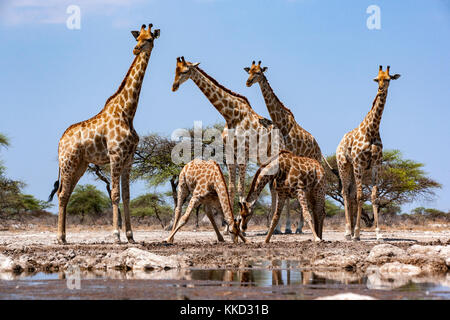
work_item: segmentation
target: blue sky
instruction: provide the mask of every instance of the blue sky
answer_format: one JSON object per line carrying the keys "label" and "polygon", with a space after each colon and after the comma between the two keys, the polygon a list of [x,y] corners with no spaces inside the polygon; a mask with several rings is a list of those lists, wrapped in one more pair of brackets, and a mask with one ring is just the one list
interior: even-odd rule
{"label": "blue sky", "polygon": [[[263,116],[269,117],[259,87],[245,87],[247,74],[242,70],[254,60],[262,60],[264,66],[268,66],[267,77],[279,97],[294,113],[299,124],[315,136],[325,154],[332,154],[344,134],[358,125],[370,108],[377,89],[374,79],[379,65],[391,65],[391,73],[400,73],[402,77],[391,84],[381,127],[381,135],[385,149],[400,149],[406,157],[426,164],[425,170],[444,186],[435,201],[404,206],[404,210],[421,205],[450,210],[450,130],[448,122],[450,118],[450,5],[448,1],[336,1],[293,0],[265,1],[187,0],[183,1],[141,0],[79,0],[7,0],[0,3],[0,35],[2,42],[0,57],[0,72],[1,101],[0,131],[9,137],[12,145],[0,154],[8,169],[8,176],[26,181],[28,185],[25,191],[46,200],[58,172],[57,153],[58,140],[68,126],[97,114],[109,96],[115,92],[134,58],[132,50],[136,42],[129,32],[151,22],[161,30],[161,36],[156,42],[143,85],[134,124],[140,136],[154,131],[168,136],[177,128],[192,127],[195,120],[201,120],[206,125],[224,120],[190,80],[175,93],[171,93],[176,57],[184,55],[187,61],[200,62],[203,69],[225,86],[248,97],[254,109]],[[81,8],[81,30],[69,30],[66,25],[67,7],[74,4]],[[366,8],[375,4],[381,9],[381,30],[368,30]],[[146,192],[144,183],[134,183],[132,197]],[[85,175],[79,183],[94,183],[94,178]]]}

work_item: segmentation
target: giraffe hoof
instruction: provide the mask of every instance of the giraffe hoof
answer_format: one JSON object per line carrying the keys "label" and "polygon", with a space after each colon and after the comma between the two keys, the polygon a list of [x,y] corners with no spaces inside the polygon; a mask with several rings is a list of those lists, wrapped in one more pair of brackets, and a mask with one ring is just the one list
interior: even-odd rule
{"label": "giraffe hoof", "polygon": [[290,229],[285,229],[285,234],[292,234],[292,230]]}
{"label": "giraffe hoof", "polygon": [[64,238],[58,238],[57,243],[58,241],[58,244],[62,245],[66,245],[67,243],[66,239]]}
{"label": "giraffe hoof", "polygon": [[275,229],[272,234],[276,235],[277,234],[282,234],[282,232],[276,229]]}
{"label": "giraffe hoof", "polygon": [[165,240],[160,243],[164,246],[172,246],[173,244],[173,240],[171,241]]}
{"label": "giraffe hoof", "polygon": [[346,234],[345,236],[345,240],[350,241],[352,238],[353,237],[349,234]]}
{"label": "giraffe hoof", "polygon": [[302,229],[296,229],[295,234],[303,234]]}
{"label": "giraffe hoof", "polygon": [[360,237],[359,236],[355,237],[357,236],[353,236],[352,239],[354,241],[360,241]]}
{"label": "giraffe hoof", "polygon": [[134,239],[132,238],[128,238],[128,243],[131,244],[135,244],[136,243]]}

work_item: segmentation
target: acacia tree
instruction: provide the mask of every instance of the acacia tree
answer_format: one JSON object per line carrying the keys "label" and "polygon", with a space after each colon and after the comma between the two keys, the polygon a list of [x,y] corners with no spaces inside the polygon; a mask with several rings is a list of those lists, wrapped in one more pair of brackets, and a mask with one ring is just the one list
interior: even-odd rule
{"label": "acacia tree", "polygon": [[75,215],[81,215],[81,221],[82,223],[86,215],[97,215],[103,212],[107,209],[111,207],[110,198],[105,194],[99,190],[93,185],[88,184],[86,185],[78,185],[74,190],[67,206],[67,210],[68,214]]}
{"label": "acacia tree", "polygon": [[[387,150],[383,152],[383,158],[381,166],[378,188],[380,203],[380,209],[387,211],[397,208],[403,204],[419,200],[429,200],[435,197],[435,190],[441,188],[441,184],[426,175],[424,169],[424,164],[408,159],[403,159],[400,150]],[[327,178],[327,195],[339,203],[343,206],[344,202],[339,185],[338,180],[335,175],[326,170]],[[370,174],[365,177],[363,192],[363,201],[370,201],[371,197],[371,176]],[[333,168],[337,168],[336,157],[333,155],[326,158]],[[371,210],[371,207],[365,207],[365,210]]]}
{"label": "acacia tree", "polygon": [[170,216],[171,208],[167,204],[164,199],[164,195],[159,193],[148,193],[137,197],[130,202],[130,207],[131,215],[139,217],[150,216],[155,216],[160,223],[164,229],[166,223],[163,218],[166,216]]}

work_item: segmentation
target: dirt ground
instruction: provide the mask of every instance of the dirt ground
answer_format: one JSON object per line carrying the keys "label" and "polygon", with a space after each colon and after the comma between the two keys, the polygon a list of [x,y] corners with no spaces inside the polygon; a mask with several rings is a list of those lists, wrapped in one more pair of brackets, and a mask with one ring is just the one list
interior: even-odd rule
{"label": "dirt ground", "polygon": [[[16,261],[24,269],[48,270],[48,271],[64,269],[71,263],[76,263],[83,269],[91,269],[108,268],[112,262],[107,262],[108,254],[119,254],[130,248],[138,248],[162,256],[175,255],[183,260],[182,266],[201,268],[228,268],[251,267],[263,261],[286,260],[297,261],[297,267],[308,268],[324,267],[351,270],[364,270],[371,264],[379,265],[388,262],[398,261],[420,266],[427,265],[428,270],[441,271],[446,272],[445,263],[434,261],[430,252],[407,252],[412,247],[425,246],[429,249],[434,248],[450,248],[450,230],[431,231],[391,230],[384,231],[384,241],[376,241],[375,232],[362,230],[360,242],[343,240],[343,232],[339,230],[325,230],[322,243],[311,242],[312,235],[306,227],[303,234],[274,235],[268,245],[264,243],[264,229],[255,227],[247,233],[248,243],[233,244],[229,236],[225,236],[225,243],[218,243],[212,230],[205,228],[197,231],[187,228],[176,233],[174,245],[170,245],[163,242],[168,235],[167,231],[156,230],[149,228],[133,230],[136,244],[128,244],[123,233],[121,233],[123,244],[114,244],[111,230],[82,227],[68,228],[67,237],[68,245],[60,245],[56,243],[56,235],[54,231],[0,231],[0,253]],[[389,253],[382,254],[368,262],[368,257],[374,247],[381,244],[388,244],[405,251],[405,254]],[[115,264],[116,269],[121,267]],[[425,258],[424,254],[430,256]]]}

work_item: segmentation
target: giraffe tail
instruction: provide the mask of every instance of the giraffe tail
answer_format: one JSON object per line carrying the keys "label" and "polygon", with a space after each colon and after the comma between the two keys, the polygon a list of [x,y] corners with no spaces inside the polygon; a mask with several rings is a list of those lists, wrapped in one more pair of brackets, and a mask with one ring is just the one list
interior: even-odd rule
{"label": "giraffe tail", "polygon": [[322,154],[322,157],[324,161],[327,165],[328,167],[335,176],[337,177],[339,185],[339,190],[343,189],[342,188],[342,182],[339,175],[339,171],[331,166],[325,157]]}
{"label": "giraffe tail", "polygon": [[52,201],[55,194],[58,190],[60,185],[60,170],[58,173],[58,180],[54,182],[54,186],[52,191],[51,194],[50,194],[47,202],[51,202]]}

